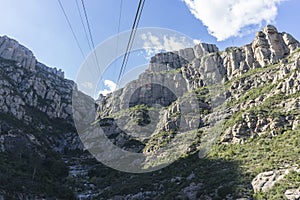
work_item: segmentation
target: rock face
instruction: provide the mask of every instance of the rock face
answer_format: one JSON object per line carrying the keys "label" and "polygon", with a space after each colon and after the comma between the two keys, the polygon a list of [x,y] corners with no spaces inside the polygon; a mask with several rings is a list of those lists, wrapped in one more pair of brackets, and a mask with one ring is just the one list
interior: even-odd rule
{"label": "rock face", "polygon": [[[104,118],[115,114],[129,107],[133,107],[137,105],[146,105],[151,107],[155,104],[159,104],[163,107],[171,106],[170,112],[161,116],[159,121],[164,122],[156,127],[164,127],[159,130],[157,128],[155,132],[175,130],[178,125],[178,120],[169,118],[176,112],[180,112],[180,102],[178,98],[185,94],[193,92],[197,93],[202,88],[209,87],[215,84],[222,86],[224,82],[229,84],[229,89],[224,87],[219,91],[209,90],[210,93],[220,93],[211,99],[202,99],[199,103],[200,110],[211,110],[224,102],[228,103],[232,101],[238,104],[233,107],[229,106],[227,113],[237,113],[253,107],[258,106],[273,95],[277,95],[281,93],[288,95],[295,94],[300,90],[299,73],[299,52],[295,52],[300,46],[299,42],[287,33],[280,33],[273,25],[268,25],[261,31],[257,32],[256,36],[252,43],[239,48],[235,47],[228,48],[220,52],[215,45],[202,43],[194,47],[173,52],[161,53],[154,56],[151,60],[148,69],[136,80],[131,82],[125,87],[105,97],[99,102],[98,113],[98,118]],[[239,121],[225,130],[222,138],[222,142],[229,142],[240,143],[250,137],[254,137],[270,132],[275,135],[279,129],[287,126],[296,128],[298,123],[297,116],[280,115],[276,117],[269,116],[265,111],[245,112]],[[257,95],[257,97],[244,102],[238,103],[238,100],[243,95],[254,88],[262,88],[265,84],[276,88],[271,95]],[[211,124],[213,113],[209,116],[203,116],[200,127],[204,124]],[[247,76],[243,75],[255,70],[262,70],[261,76]],[[297,105],[298,100],[293,100],[286,102],[290,109]],[[190,123],[189,127],[191,130],[195,123]],[[271,69],[266,69],[271,65],[277,66]]]}
{"label": "rock face", "polygon": [[253,42],[250,44],[240,48],[230,48],[226,49],[222,56],[224,60],[224,65],[226,66],[228,78],[230,79],[235,76],[246,72],[250,69],[258,68],[263,67],[267,65],[276,63],[276,62],[294,52],[294,50],[300,47],[300,43],[290,35],[286,33],[279,33],[275,27],[271,25],[267,25],[262,31],[257,32],[256,36]]}
{"label": "rock face", "polygon": [[[63,71],[54,68],[50,68],[38,62],[31,51],[14,40],[5,36],[0,38],[0,158],[3,163],[3,156],[8,156],[10,161],[6,163],[6,168],[11,168],[10,163],[14,166],[22,165],[26,163],[27,168],[22,170],[23,174],[30,173],[32,174],[31,167],[34,167],[34,172],[31,179],[24,175],[18,176],[12,172],[7,174],[1,172],[1,187],[12,181],[18,187],[24,187],[24,189],[33,192],[29,182],[33,181],[36,173],[40,173],[40,179],[36,183],[41,185],[47,181],[41,177],[43,173],[48,173],[53,164],[58,165],[58,171],[50,172],[56,174],[61,169],[65,170],[67,167],[59,154],[75,151],[82,151],[83,146],[77,134],[72,117],[72,94],[76,85],[73,81],[64,79]],[[12,198],[29,199],[39,199],[41,195],[31,195],[21,190],[11,192],[8,190],[4,193],[8,199]],[[46,165],[47,170],[42,169]],[[61,179],[65,176],[61,174]],[[50,188],[54,186],[47,185]],[[57,179],[58,182],[63,180]]]}
{"label": "rock face", "polygon": [[[30,126],[39,131],[54,131],[65,132],[61,135],[47,135],[49,144],[57,151],[62,151],[65,149],[83,149],[82,145],[76,133],[72,117],[72,92],[77,91],[76,86],[73,81],[64,79],[64,75],[62,71],[55,68],[50,68],[37,61],[31,51],[14,40],[5,36],[0,38],[0,111],[2,116],[10,116],[19,120],[27,126]],[[4,144],[7,139],[17,134],[12,134],[2,129],[1,139],[2,137],[2,151],[5,151]],[[28,132],[28,137],[27,141],[35,144],[42,145],[32,133]],[[1,123],[2,127],[10,126],[3,119]],[[66,130],[54,130],[63,127],[64,123]],[[21,126],[20,130],[16,129],[17,132],[23,131]],[[76,93],[83,95],[79,92]]]}
{"label": "rock face", "polygon": [[[264,192],[266,192],[274,187],[275,184],[279,182],[287,175],[292,172],[300,173],[300,169],[298,169],[295,167],[293,168],[287,169],[283,169],[265,172],[258,174],[252,181],[252,183],[251,183],[255,193]],[[299,189],[297,194],[297,190],[288,190],[285,192],[285,196],[289,199],[292,199],[297,197],[298,194],[299,196]]]}
{"label": "rock face", "polygon": [[[300,43],[288,33],[280,33],[273,25],[268,25],[261,31],[257,32],[253,42],[241,47],[231,47],[220,52],[215,45],[202,43],[190,48],[177,51],[157,54],[151,59],[148,69],[140,75],[138,79],[129,83],[125,87],[102,98],[98,103],[97,118],[100,124],[111,118],[119,122],[109,127],[105,127],[106,136],[111,136],[113,132],[120,134],[110,140],[114,142],[121,136],[123,144],[128,140],[137,139],[144,144],[142,152],[151,160],[156,155],[166,155],[170,158],[180,151],[188,154],[199,149],[203,148],[201,141],[216,140],[223,144],[243,144],[250,138],[256,138],[267,135],[272,138],[287,131],[295,131],[299,129],[300,75]],[[266,192],[284,177],[286,172],[280,169],[260,174],[251,182],[255,192]],[[203,194],[199,193],[201,187],[196,182],[180,190],[180,194],[190,199],[195,199]],[[192,144],[182,147],[182,140],[190,138],[184,135],[191,130],[198,130],[200,133]],[[153,135],[142,136],[138,134],[150,130],[142,128],[150,123],[155,122],[155,126],[151,128]],[[163,146],[171,143],[178,148],[172,149],[172,153],[162,151]],[[220,137],[214,135],[217,131],[211,129],[214,125],[220,123],[223,129],[218,133]],[[193,117],[186,117],[184,105],[191,108],[196,112],[188,111]],[[157,113],[153,119],[150,113],[155,111]],[[119,144],[120,148],[126,149],[125,145]],[[193,94],[197,101],[192,103]],[[183,124],[186,129],[180,129]]]}
{"label": "rock face", "polygon": [[252,182],[252,186],[254,190],[255,193],[261,192],[265,192],[271,189],[275,184],[277,182],[283,179],[285,175],[289,174],[289,170],[278,170],[276,171],[271,171],[262,173],[258,175],[254,178]]}
{"label": "rock face", "polygon": [[299,200],[300,198],[300,193],[299,189],[290,189],[286,191],[285,194],[286,198],[289,200]]}
{"label": "rock face", "polygon": [[16,41],[7,37],[8,36],[2,36],[4,37],[0,37],[0,57],[8,60],[12,60],[17,62],[17,63],[30,70],[33,71],[35,70],[35,66],[37,61],[32,52],[28,49],[21,45]]}

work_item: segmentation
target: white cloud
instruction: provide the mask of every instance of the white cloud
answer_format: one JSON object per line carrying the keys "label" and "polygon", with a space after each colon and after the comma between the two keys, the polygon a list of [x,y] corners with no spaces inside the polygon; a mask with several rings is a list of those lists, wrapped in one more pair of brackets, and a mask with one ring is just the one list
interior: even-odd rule
{"label": "white cloud", "polygon": [[221,41],[233,36],[241,36],[249,30],[244,30],[247,26],[252,25],[257,25],[261,26],[263,22],[269,23],[273,22],[277,14],[277,7],[282,0],[183,0],[186,4],[191,12],[197,19],[201,20],[204,25],[207,26],[209,33],[217,38],[218,41]]}
{"label": "white cloud", "polygon": [[104,84],[107,88],[108,89],[104,89],[100,91],[99,90],[99,94],[106,95],[116,90],[117,88],[117,84],[110,80],[104,80]]}
{"label": "white cloud", "polygon": [[143,33],[141,37],[141,38],[144,42],[143,47],[146,52],[146,56],[148,60],[150,58],[155,54],[160,52],[164,52],[177,51],[181,49],[187,48],[199,43],[201,41],[196,39],[194,40],[190,39],[181,35],[154,35],[153,33],[149,32],[147,33]]}

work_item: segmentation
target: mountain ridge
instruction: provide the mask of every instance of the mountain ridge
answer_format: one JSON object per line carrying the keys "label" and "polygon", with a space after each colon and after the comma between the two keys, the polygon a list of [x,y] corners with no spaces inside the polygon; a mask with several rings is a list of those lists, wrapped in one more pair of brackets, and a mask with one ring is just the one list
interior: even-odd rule
{"label": "mountain ridge", "polygon": [[[93,99],[80,92],[73,81],[66,80],[62,71],[40,64],[29,49],[6,37],[0,37],[0,162],[0,199],[42,199],[47,198],[70,199],[197,199],[289,199],[296,198],[299,190],[299,125],[300,57],[299,42],[287,33],[279,33],[274,26],[269,25],[257,33],[253,43],[244,46],[228,48],[220,52],[215,45],[202,43],[192,47],[174,52],[160,53],[151,58],[148,69],[134,81],[97,102],[97,116],[81,116],[80,109],[86,109],[86,102],[94,103]],[[79,138],[73,120],[73,112],[78,112],[79,119],[91,130],[97,126],[102,128],[108,140],[124,151],[143,153],[148,160],[146,167],[157,166],[164,164],[171,164],[157,171],[141,174],[126,173],[109,168],[98,162],[88,151],[93,145],[86,145],[84,138]],[[72,95],[85,100],[78,105],[72,106]],[[220,122],[220,129],[213,128]],[[171,143],[176,148],[168,148]],[[204,148],[204,157],[200,155]],[[89,120],[96,118],[92,124]],[[141,134],[149,132],[154,135]],[[213,142],[206,142],[213,138]]]}

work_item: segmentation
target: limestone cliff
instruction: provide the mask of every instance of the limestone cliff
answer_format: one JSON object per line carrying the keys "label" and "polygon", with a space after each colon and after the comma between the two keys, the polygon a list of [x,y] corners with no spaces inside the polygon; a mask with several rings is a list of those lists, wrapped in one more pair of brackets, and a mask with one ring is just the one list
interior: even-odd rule
{"label": "limestone cliff", "polygon": [[[68,169],[61,156],[67,152],[76,151],[81,151],[83,146],[77,134],[72,117],[72,93],[76,87],[73,81],[65,79],[62,71],[55,68],[50,68],[39,62],[36,59],[31,51],[14,40],[5,36],[0,38],[0,158],[2,167],[0,171],[0,194],[5,194],[8,198],[29,199],[40,198],[42,194],[49,195],[49,191],[54,189],[56,183],[63,180],[62,178],[68,175]],[[65,194],[56,197],[67,198],[73,196],[67,187],[62,187],[57,191]],[[53,176],[49,178],[50,183],[46,183],[47,176]],[[36,191],[43,189],[41,193]],[[54,169],[56,164],[57,170]],[[0,199],[4,196],[0,195]]]}
{"label": "limestone cliff", "polygon": [[[300,57],[300,43],[288,33],[280,33],[273,25],[268,25],[261,31],[257,32],[253,42],[241,47],[230,47],[220,52],[216,45],[202,43],[193,47],[173,52],[160,53],[151,58],[148,68],[138,79],[129,83],[124,87],[101,99],[98,106],[97,118],[105,133],[114,144],[128,151],[141,152],[147,156],[149,162],[168,162],[178,153],[190,155],[198,151],[200,157],[207,154],[208,158],[221,157],[227,160],[242,160],[242,166],[247,173],[260,177],[259,172],[279,169],[284,170],[299,167],[299,160],[296,155],[292,153],[299,143],[299,139]],[[284,179],[278,184],[283,192],[274,194],[277,179],[269,180],[271,186],[260,195],[261,189],[266,181],[254,179],[252,185],[256,193],[254,197],[280,198],[295,197],[291,192],[297,190],[297,184],[290,184],[296,189],[292,190],[280,185],[291,181]],[[219,189],[223,190],[224,184],[212,194],[207,196],[203,190],[203,182],[195,180],[179,191],[177,197],[179,198],[188,196],[189,199],[208,199],[213,198],[236,199],[229,195],[221,195]],[[129,140],[136,140],[145,145],[130,147],[125,143]],[[147,193],[136,193],[144,198],[151,198],[156,195],[155,191]],[[183,177],[177,176],[172,179],[179,184],[186,183]],[[241,192],[236,197],[251,199],[251,195]],[[175,146],[171,151],[163,150],[170,143]],[[299,174],[291,172],[287,177],[299,177]],[[144,135],[150,128],[153,135]],[[287,148],[283,145],[291,142],[294,144]],[[160,160],[154,155],[162,155],[166,156]],[[152,122],[155,126],[144,129]],[[209,148],[213,153],[203,152]],[[282,155],[286,155],[286,159],[279,159]],[[191,131],[193,139],[189,140]],[[186,179],[193,176],[192,172]],[[197,100],[196,106],[193,97]],[[207,141],[213,141],[210,145]],[[187,109],[190,115],[186,114]]]}
{"label": "limestone cliff", "polygon": [[[229,106],[224,110],[219,110],[218,115],[228,119],[228,115],[234,116],[252,107],[252,101],[254,106],[261,104],[267,99],[276,94],[281,93],[288,95],[298,93],[299,89],[298,83],[299,51],[300,43],[288,33],[279,33],[274,26],[268,25],[263,30],[258,32],[252,43],[241,47],[232,47],[228,48],[223,51],[219,51],[216,45],[201,43],[192,48],[183,49],[175,52],[160,53],[154,56],[151,60],[148,69],[140,75],[138,79],[129,83],[124,87],[102,99],[99,104],[98,111],[98,116],[100,119],[113,116],[125,109],[139,105],[153,106],[155,104],[159,104],[163,107],[168,107],[170,110],[164,110],[159,119],[162,123],[156,127],[156,132],[178,130],[178,119],[173,119],[169,116],[174,116],[174,113],[180,113],[180,104],[182,104],[178,97],[194,94],[198,100],[200,116],[199,128],[208,128],[204,125],[210,124],[217,107],[221,104]],[[225,132],[222,141],[226,142],[230,140],[235,142],[242,141],[244,137],[248,137],[257,135],[271,131],[276,131],[271,127],[278,127],[274,124],[288,125],[295,128],[298,122],[296,117],[286,116],[277,121],[269,116],[263,115],[261,120],[259,115],[251,113],[244,113],[241,121],[231,126],[224,124]],[[248,98],[246,93],[257,89],[257,99],[248,99],[249,103],[234,104],[234,102],[239,102],[241,97]],[[259,94],[264,85],[272,85],[273,90],[267,92],[270,94]],[[187,118],[186,122],[189,129],[195,129],[197,122],[191,123],[192,118]],[[202,92],[210,94],[209,98],[200,97]],[[215,84],[222,88],[219,91],[212,89]],[[130,129],[127,125],[127,131],[132,133],[136,127]],[[292,105],[295,100],[286,100]],[[251,74],[257,71],[260,72],[251,77]],[[209,113],[203,114],[205,110],[213,113]],[[176,91],[176,96],[171,91]],[[270,69],[270,65],[274,66]],[[161,84],[160,88],[157,84]],[[132,119],[132,116],[127,119]]]}

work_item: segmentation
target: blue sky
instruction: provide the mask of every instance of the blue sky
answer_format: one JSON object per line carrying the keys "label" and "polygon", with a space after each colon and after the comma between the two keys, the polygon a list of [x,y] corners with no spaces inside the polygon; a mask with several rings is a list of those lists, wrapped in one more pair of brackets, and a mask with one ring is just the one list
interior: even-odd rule
{"label": "blue sky", "polygon": [[[279,30],[291,33],[296,39],[300,40],[300,31],[298,25],[300,18],[299,10],[300,6],[300,0],[253,0],[248,3],[244,0],[151,0],[146,1],[139,27],[158,27],[171,29],[182,33],[191,38],[200,40],[206,43],[215,43],[221,50],[229,46],[240,46],[251,42],[254,37],[255,30],[256,32],[270,20]],[[84,60],[76,44],[57,1],[55,0],[1,0],[0,25],[0,35],[6,35],[15,39],[33,51],[38,60],[51,67],[57,67],[64,70],[67,78],[74,80],[79,69]],[[95,45],[99,44],[109,38],[118,33],[118,25],[120,2],[122,0],[85,0],[86,7],[91,27]],[[91,51],[86,40],[76,5],[76,0],[61,0],[84,52],[86,57]],[[130,29],[132,25],[134,16],[137,6],[139,0],[123,0],[122,15],[120,26],[120,31],[126,31]],[[106,79],[113,80],[115,75],[108,73]],[[130,59],[135,59],[133,55]]]}

